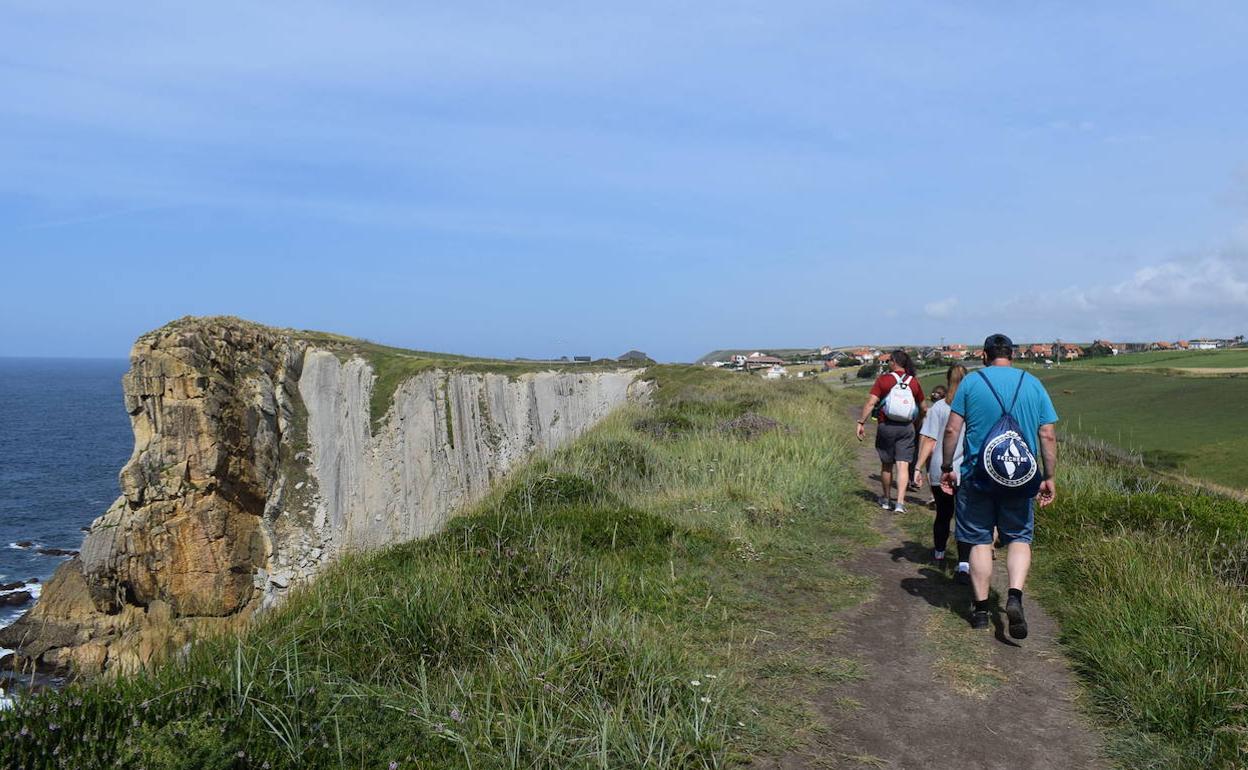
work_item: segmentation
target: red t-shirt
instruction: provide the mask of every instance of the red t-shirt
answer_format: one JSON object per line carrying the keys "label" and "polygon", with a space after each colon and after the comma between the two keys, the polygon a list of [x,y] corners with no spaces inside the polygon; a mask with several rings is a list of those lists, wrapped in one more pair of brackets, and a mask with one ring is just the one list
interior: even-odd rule
{"label": "red t-shirt", "polygon": [[[869,394],[876,396],[882,402],[887,396],[897,382],[897,377],[891,372],[882,375],[876,380]],[[915,402],[919,407],[921,412],[925,396],[918,378],[911,377],[908,383],[915,397]]]}

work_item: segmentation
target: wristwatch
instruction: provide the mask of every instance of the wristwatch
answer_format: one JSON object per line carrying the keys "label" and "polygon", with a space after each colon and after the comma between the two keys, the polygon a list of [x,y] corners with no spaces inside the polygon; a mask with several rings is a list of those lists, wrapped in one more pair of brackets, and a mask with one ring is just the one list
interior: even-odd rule
{"label": "wristwatch", "polygon": [[944,473],[949,473],[953,471],[953,466],[950,464],[941,464],[940,470]]}

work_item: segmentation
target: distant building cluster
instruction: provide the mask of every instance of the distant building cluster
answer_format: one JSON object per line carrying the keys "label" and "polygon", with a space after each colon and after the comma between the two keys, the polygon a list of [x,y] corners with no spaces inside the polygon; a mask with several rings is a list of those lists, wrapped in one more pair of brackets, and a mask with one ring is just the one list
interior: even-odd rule
{"label": "distant building cluster", "polygon": [[[705,363],[713,367],[756,374],[773,379],[795,376],[800,377],[836,370],[854,371],[855,375],[863,377],[873,376],[886,368],[888,358],[898,346],[851,346],[835,348],[826,345],[817,349],[780,350],[733,353]],[[1018,345],[1016,354],[1019,358],[1049,364],[1090,357],[1107,356],[1162,350],[1212,350],[1245,345],[1241,335],[1233,338],[1204,338],[1178,341],[1130,342],[1119,343],[1101,339],[1086,344],[1073,342],[1030,342]],[[983,350],[958,343],[935,346],[900,346],[922,365],[936,366],[980,358]],[[801,368],[794,376],[789,373],[791,368]]]}

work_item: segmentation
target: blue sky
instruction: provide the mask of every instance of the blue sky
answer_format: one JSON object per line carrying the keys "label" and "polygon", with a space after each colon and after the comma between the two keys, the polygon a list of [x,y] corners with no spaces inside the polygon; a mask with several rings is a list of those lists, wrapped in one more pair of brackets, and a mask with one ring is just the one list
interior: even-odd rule
{"label": "blue sky", "polygon": [[0,355],[124,355],[136,335],[184,314],[234,314],[277,325],[330,330],[413,347],[498,356],[613,355],[638,347],[663,360],[690,360],[713,347],[975,340],[999,329],[1019,338],[1167,338],[1248,333],[1248,120],[1243,73],[1248,70],[1248,14],[1241,3],[746,2],[628,3],[258,3],[0,3]]}

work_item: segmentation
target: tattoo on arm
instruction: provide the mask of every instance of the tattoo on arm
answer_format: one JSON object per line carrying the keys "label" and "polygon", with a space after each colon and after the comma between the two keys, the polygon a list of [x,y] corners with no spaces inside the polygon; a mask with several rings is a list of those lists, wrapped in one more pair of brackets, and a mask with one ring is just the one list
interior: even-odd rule
{"label": "tattoo on arm", "polygon": [[1045,471],[1045,478],[1054,478],[1057,466],[1057,444],[1055,428],[1052,424],[1040,425],[1039,436]]}

